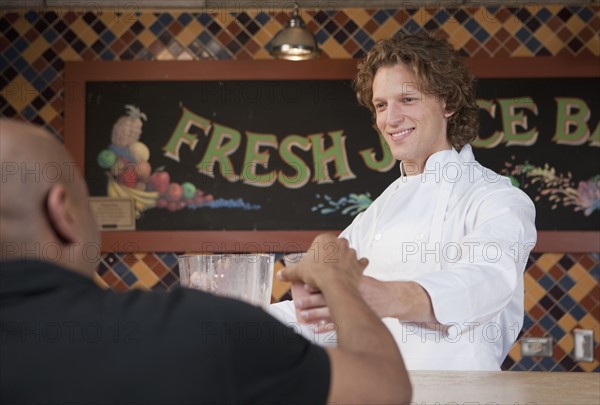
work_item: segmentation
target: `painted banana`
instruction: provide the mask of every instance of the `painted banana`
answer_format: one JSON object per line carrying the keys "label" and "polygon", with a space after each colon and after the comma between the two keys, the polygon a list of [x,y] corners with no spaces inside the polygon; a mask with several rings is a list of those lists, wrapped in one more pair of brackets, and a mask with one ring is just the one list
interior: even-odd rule
{"label": "painted banana", "polygon": [[156,206],[156,203],[159,196],[158,192],[149,192],[128,187],[118,184],[110,175],[108,178],[107,192],[107,196],[113,198],[128,198],[133,200],[136,212],[136,216],[145,210]]}

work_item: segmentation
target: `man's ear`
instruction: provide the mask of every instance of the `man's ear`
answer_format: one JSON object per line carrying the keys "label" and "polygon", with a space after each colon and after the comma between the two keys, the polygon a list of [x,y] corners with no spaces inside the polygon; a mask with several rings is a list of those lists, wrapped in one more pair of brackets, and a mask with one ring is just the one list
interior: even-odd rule
{"label": "man's ear", "polygon": [[444,117],[447,118],[451,117],[454,114],[453,110],[452,112],[446,111],[444,113]]}
{"label": "man's ear", "polygon": [[47,194],[46,203],[46,208],[50,224],[59,239],[67,244],[74,243],[77,239],[77,235],[75,219],[68,206],[68,192],[65,186],[59,183],[54,183]]}

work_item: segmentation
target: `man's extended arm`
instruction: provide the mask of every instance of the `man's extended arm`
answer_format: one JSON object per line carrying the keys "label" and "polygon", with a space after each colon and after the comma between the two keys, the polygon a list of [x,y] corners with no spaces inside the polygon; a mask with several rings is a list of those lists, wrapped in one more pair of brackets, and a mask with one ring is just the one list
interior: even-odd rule
{"label": "man's extended arm", "polygon": [[376,313],[365,303],[359,291],[363,271],[367,264],[366,260],[357,261],[355,251],[348,246],[348,242],[333,235],[320,235],[315,240],[308,254],[299,264],[285,269],[280,272],[282,278],[287,281],[300,281],[320,290],[326,299],[331,313],[331,317],[336,326],[338,341],[338,347],[326,349],[330,357],[332,374],[328,401],[339,403],[362,403],[371,402],[396,404],[409,401],[411,397],[411,386],[401,355],[393,338]]}

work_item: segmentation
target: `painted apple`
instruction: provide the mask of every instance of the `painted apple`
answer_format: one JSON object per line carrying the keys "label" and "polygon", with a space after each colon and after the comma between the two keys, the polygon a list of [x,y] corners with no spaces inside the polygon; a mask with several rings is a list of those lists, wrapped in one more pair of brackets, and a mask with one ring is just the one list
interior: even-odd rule
{"label": "painted apple", "polygon": [[104,149],[98,154],[97,161],[100,166],[105,169],[108,169],[114,166],[117,160],[117,156],[115,152],[111,150],[107,149]]}
{"label": "painted apple", "polygon": [[170,180],[170,176],[167,172],[163,171],[154,172],[150,177],[149,181],[153,190],[158,192],[161,195],[165,195],[169,186]]}
{"label": "painted apple", "polygon": [[135,166],[136,172],[140,180],[144,180],[148,178],[150,176],[151,172],[151,167],[149,163],[147,162],[137,162]]}
{"label": "painted apple", "polygon": [[171,202],[177,202],[181,200],[183,196],[183,190],[182,186],[178,183],[173,183],[169,184],[166,195],[167,199]]}
{"label": "painted apple", "polygon": [[131,188],[136,188],[138,181],[138,176],[133,165],[129,165],[117,176],[117,182]]}
{"label": "painted apple", "polygon": [[183,182],[182,185],[183,191],[183,195],[185,199],[190,199],[194,197],[196,193],[196,186],[193,184],[189,182]]}

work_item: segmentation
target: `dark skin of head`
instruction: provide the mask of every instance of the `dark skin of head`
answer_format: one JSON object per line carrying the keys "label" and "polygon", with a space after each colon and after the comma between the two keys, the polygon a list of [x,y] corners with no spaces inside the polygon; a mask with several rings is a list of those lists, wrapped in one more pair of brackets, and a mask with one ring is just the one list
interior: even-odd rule
{"label": "dark skin of head", "polygon": [[87,187],[72,158],[62,145],[45,130],[26,123],[7,119],[0,119],[0,165],[2,169],[0,199],[0,260],[18,260],[26,258],[35,258],[52,261],[56,264],[91,277],[96,269],[100,244],[100,237],[95,220],[89,205]]}

